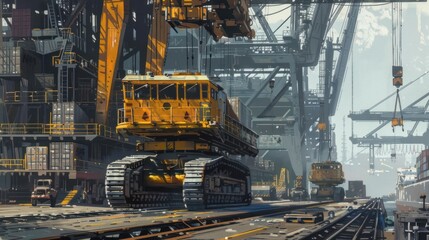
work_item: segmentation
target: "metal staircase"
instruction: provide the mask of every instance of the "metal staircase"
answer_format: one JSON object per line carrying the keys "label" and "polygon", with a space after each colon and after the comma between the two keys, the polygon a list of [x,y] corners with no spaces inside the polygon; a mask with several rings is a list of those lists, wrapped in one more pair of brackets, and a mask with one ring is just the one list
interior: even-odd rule
{"label": "metal staircase", "polygon": [[59,35],[58,26],[57,15],[55,9],[55,0],[48,0],[47,3],[48,16],[49,20],[50,28],[56,29],[57,35]]}
{"label": "metal staircase", "polygon": [[73,101],[73,90],[71,86],[71,80],[73,78],[77,64],[76,59],[76,54],[73,50],[74,43],[71,41],[71,37],[70,31],[64,30],[62,34],[64,39],[65,39],[63,47],[60,56],[58,56],[54,59],[55,65],[58,69],[58,83],[59,101],[62,102],[69,101]]}
{"label": "metal staircase", "polygon": [[[53,58],[53,64],[57,67],[58,71],[57,77],[58,87],[58,102],[73,101],[73,90],[71,86],[70,76],[72,80],[75,73],[76,64],[76,55],[73,51],[73,47],[74,45],[70,29],[62,29],[61,34],[63,41],[61,48],[60,55]],[[49,27],[55,29],[59,37],[60,34],[57,17],[61,17],[61,14],[57,15],[56,10],[56,4],[55,0],[47,0],[47,6],[49,22]]]}
{"label": "metal staircase", "polygon": [[75,190],[70,191],[67,195],[62,201],[61,204],[62,206],[69,205],[72,200],[77,196],[78,192],[79,191],[75,189]]}
{"label": "metal staircase", "polygon": [[62,33],[63,43],[59,56],[54,57],[54,64],[58,69],[58,73],[57,77],[58,83],[58,91],[59,95],[58,100],[61,102],[70,101],[74,101],[74,97],[73,80],[75,75],[76,67],[78,67],[93,77],[97,77],[97,68],[92,62],[85,59],[79,55],[74,52],[76,38],[70,30],[71,29],[62,29]]}

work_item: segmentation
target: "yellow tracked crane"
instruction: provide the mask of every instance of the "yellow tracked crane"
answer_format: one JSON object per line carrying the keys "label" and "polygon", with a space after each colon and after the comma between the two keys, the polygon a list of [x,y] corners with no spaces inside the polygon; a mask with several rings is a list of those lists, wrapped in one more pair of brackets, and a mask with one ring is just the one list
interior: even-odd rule
{"label": "yellow tracked crane", "polygon": [[[154,141],[138,144],[137,149],[146,153],[140,155],[130,156],[113,162],[107,167],[106,182],[106,193],[110,205],[114,207],[168,207],[185,204],[188,209],[197,209],[251,204],[250,172],[247,166],[226,156],[230,154],[255,156],[257,154],[256,141],[257,135],[240,123],[221,87],[213,83],[205,76],[198,74],[183,74],[162,75],[170,27],[175,28],[193,28],[204,27],[216,41],[223,37],[245,36],[250,38],[254,36],[249,15],[249,0],[196,1],[192,0],[175,1],[159,0],[145,5],[150,27],[146,35],[147,49],[145,63],[144,75],[139,76],[135,75],[126,76],[122,82],[124,98],[124,108],[119,110],[117,131],[122,134],[150,138]],[[130,14],[129,0],[105,0],[101,19],[99,72],[97,102],[97,122],[107,123],[110,97],[121,50],[125,28]]]}

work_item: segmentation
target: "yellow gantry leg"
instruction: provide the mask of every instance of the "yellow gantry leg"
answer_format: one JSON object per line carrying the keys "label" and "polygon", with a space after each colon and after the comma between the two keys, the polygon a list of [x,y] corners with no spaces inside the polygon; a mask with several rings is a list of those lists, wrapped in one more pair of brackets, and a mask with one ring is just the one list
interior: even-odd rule
{"label": "yellow gantry leg", "polygon": [[162,75],[167,52],[167,45],[169,34],[170,29],[170,25],[165,21],[165,17],[163,15],[162,17],[161,4],[159,0],[153,5],[153,10],[151,27],[149,36],[148,37],[148,41],[146,61],[146,72],[151,72],[155,75]]}
{"label": "yellow gantry leg", "polygon": [[100,23],[99,48],[98,75],[97,95],[96,112],[96,122],[103,124],[107,124],[108,107],[114,80],[116,76],[116,72],[122,47],[122,42],[127,19],[128,19],[128,12],[129,0],[103,0],[103,9]]}

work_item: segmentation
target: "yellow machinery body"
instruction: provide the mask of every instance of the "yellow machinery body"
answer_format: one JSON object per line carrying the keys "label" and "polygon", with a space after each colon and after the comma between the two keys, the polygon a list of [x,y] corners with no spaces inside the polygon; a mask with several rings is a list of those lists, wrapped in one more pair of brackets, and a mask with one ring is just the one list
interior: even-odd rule
{"label": "yellow machinery body", "polygon": [[123,80],[124,108],[119,110],[118,117],[117,131],[121,134],[148,137],[155,141],[143,143],[139,150],[150,151],[205,151],[213,152],[215,147],[227,150],[229,153],[254,156],[257,154],[256,142],[257,134],[241,124],[232,109],[225,94],[220,87],[209,80],[206,76],[197,74],[193,75],[183,75],[179,74],[169,76],[161,75],[157,76],[143,75],[128,75]]}
{"label": "yellow machinery body", "polygon": [[344,174],[341,163],[334,161],[325,161],[327,162],[314,163],[312,164],[309,179],[311,183],[318,185],[318,188],[312,188],[311,193],[311,200],[319,200],[329,198],[339,202],[344,200],[344,189],[341,187],[335,187],[345,182]]}
{"label": "yellow machinery body", "polygon": [[294,184],[295,189],[296,188],[303,188],[302,179],[303,181],[303,176],[299,175],[300,176],[296,176]]}
{"label": "yellow machinery body", "polygon": [[282,198],[287,198],[287,186],[289,182],[289,174],[287,169],[285,168],[281,168],[278,176],[275,176],[275,180],[274,185],[276,189],[277,196],[279,196]]}
{"label": "yellow machinery body", "polygon": [[344,174],[341,163],[334,161],[325,161],[327,162],[315,163],[312,164],[309,179],[311,182],[319,186],[336,186],[345,182]]}
{"label": "yellow machinery body", "polygon": [[[135,155],[111,163],[107,169],[107,193],[110,206],[134,207],[173,206],[182,202],[189,209],[250,204],[251,199],[250,170],[240,162],[223,157],[224,153],[254,156],[258,153],[256,145],[258,135],[239,122],[239,120],[221,87],[216,85],[205,76],[197,74],[150,75],[128,75],[123,80],[124,108],[118,110],[117,130],[119,134],[146,137],[145,141],[137,145],[137,150],[154,155]],[[119,178],[128,184],[123,185]]]}
{"label": "yellow machinery body", "polygon": [[308,193],[306,189],[303,185],[303,176],[301,175],[299,175],[295,177],[294,186],[295,187],[291,189],[289,194],[291,199],[295,201],[298,201],[307,200],[308,196]]}

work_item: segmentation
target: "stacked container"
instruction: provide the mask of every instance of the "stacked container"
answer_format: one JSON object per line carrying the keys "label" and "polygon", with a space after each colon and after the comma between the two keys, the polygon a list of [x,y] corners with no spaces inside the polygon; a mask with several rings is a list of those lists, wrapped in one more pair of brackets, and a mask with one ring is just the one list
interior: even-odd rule
{"label": "stacked container", "polygon": [[366,196],[366,187],[361,180],[356,180],[354,181],[348,181],[348,190],[346,196],[352,198],[357,197],[361,198],[365,198]]}
{"label": "stacked container", "polygon": [[14,47],[4,46],[0,51],[0,74],[21,74],[21,59],[22,51],[20,47]]}
{"label": "stacked container", "polygon": [[429,149],[425,149],[427,150],[423,150],[419,156],[417,158],[416,163],[417,177],[418,181],[424,180],[429,178],[429,155]]}
{"label": "stacked container", "polygon": [[72,142],[50,142],[50,169],[55,170],[76,170],[76,166],[78,161],[88,159],[88,154],[87,147],[83,145]]}
{"label": "stacked container", "polygon": [[76,123],[83,123],[88,121],[88,118],[84,111],[74,102],[64,102],[60,103],[53,103],[52,108],[52,124],[62,124],[62,128],[54,128],[53,131],[62,131],[58,133],[65,134],[75,134]]}
{"label": "stacked container", "polygon": [[252,112],[250,108],[248,108],[243,102],[242,103],[238,97],[230,97],[232,98],[228,98],[230,104],[232,108],[232,109],[239,119],[241,123],[242,124],[248,128],[251,128],[252,114]]}
{"label": "stacked container", "polygon": [[73,161],[75,160],[73,159],[74,153],[74,143],[70,142],[54,142],[50,143],[50,169],[55,170],[73,170],[74,166]]}
{"label": "stacked container", "polygon": [[19,38],[31,37],[31,27],[32,29],[31,22],[31,17],[32,19],[31,13],[31,9],[12,9],[12,21],[13,23],[11,27],[12,27],[12,37]]}
{"label": "stacked container", "polygon": [[32,170],[47,170],[48,168],[48,147],[44,146],[28,146],[30,147],[26,147],[26,151],[27,169]]}

